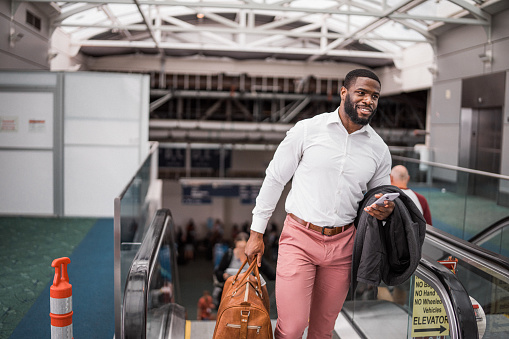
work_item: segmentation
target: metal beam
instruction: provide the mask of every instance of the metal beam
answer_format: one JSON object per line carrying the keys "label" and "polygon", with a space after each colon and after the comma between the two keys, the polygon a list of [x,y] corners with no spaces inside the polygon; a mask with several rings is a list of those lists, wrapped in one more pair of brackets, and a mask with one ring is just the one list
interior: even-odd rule
{"label": "metal beam", "polygon": [[165,103],[169,101],[173,96],[171,92],[168,92],[162,97],[152,102],[149,107],[149,112],[153,112],[154,111]]}
{"label": "metal beam", "polygon": [[[239,34],[239,33],[257,35],[267,35],[269,39],[275,35],[285,36],[295,38],[318,38],[337,39],[346,36],[342,33],[329,32],[325,33],[319,32],[308,32],[301,30],[298,31],[294,30],[284,31],[286,30],[266,30],[260,31],[256,29],[246,28],[242,28],[234,29],[222,27],[210,27],[204,28],[192,26],[188,28],[165,25],[157,28],[157,29],[163,32],[186,33],[190,33],[211,32],[216,33]],[[99,24],[80,24],[67,23],[59,25],[61,27],[98,28],[102,28],[112,30],[116,29],[120,30],[141,31],[146,31],[146,26],[137,24],[131,25]],[[421,39],[402,37],[382,37],[378,36],[368,38],[371,40],[398,41],[411,42],[426,42],[426,39]],[[260,40],[256,40],[249,45],[260,45]],[[360,35],[356,38],[363,38]],[[313,29],[316,27],[313,24]]]}
{"label": "metal beam", "polygon": [[479,18],[483,19],[487,21],[491,21],[491,16],[490,14],[485,12],[480,8],[470,4],[463,0],[448,0],[451,2],[465,9],[475,16]]}
{"label": "metal beam", "polygon": [[143,19],[143,21],[146,26],[151,38],[154,42],[155,43],[155,47],[159,50],[161,55],[164,55],[164,52],[159,45],[160,42],[157,40],[150,24],[145,15],[145,14],[141,8],[139,0],[133,0],[137,7],[139,12]]}
{"label": "metal beam", "polygon": [[72,16],[88,10],[102,6],[104,4],[84,4],[83,6],[75,8],[59,15],[54,19],[54,23],[59,25],[60,27],[60,23],[66,19]]}
{"label": "metal beam", "polygon": [[149,94],[156,96],[163,96],[171,93],[173,98],[179,98],[222,99],[222,98],[226,99],[230,98],[234,99],[251,100],[275,100],[298,101],[302,100],[307,97],[309,97],[314,101],[324,101],[336,103],[339,103],[340,99],[339,96],[333,96],[332,99],[327,95],[313,94],[278,93],[262,92],[247,92],[243,93],[226,91],[211,91],[189,90],[172,90],[172,91],[157,89],[152,89]]}
{"label": "metal beam", "polygon": [[[83,40],[81,41],[74,41],[70,44],[74,46],[116,47],[137,48],[157,48],[154,42],[146,41],[129,41],[107,40]],[[252,47],[246,46],[242,48],[242,52],[260,53],[281,54],[311,55],[323,52],[318,48],[290,47]],[[211,51],[236,52],[240,50],[235,46],[230,46],[218,45],[207,43],[179,43],[161,42],[159,45],[160,48],[169,49],[180,49],[203,50]],[[391,59],[399,56],[397,53],[374,52],[368,51],[346,50],[332,50],[321,54],[325,55],[343,57],[355,57],[381,59]]]}
{"label": "metal beam", "polygon": [[205,120],[213,115],[225,100],[225,98],[222,98],[217,101],[210,107],[209,107],[205,113],[201,118],[201,120]]}
{"label": "metal beam", "polygon": [[251,112],[235,98],[232,98],[232,101],[238,109],[242,111],[246,120],[253,120],[253,116]]}
{"label": "metal beam", "polygon": [[285,116],[281,117],[280,122],[283,123],[288,123],[300,113],[310,101],[312,99],[308,96],[306,96],[294,109],[288,112]]}

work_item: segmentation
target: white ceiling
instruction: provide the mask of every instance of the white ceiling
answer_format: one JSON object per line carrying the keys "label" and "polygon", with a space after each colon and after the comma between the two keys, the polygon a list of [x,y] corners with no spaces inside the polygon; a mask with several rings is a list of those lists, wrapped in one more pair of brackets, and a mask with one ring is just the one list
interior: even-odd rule
{"label": "white ceiling", "polygon": [[[81,49],[82,53],[95,57],[114,55],[137,54],[155,54],[179,57],[226,57],[238,60],[258,59],[264,60],[271,59],[307,61],[353,62],[371,67],[378,67],[392,64],[392,60],[399,57],[403,49],[417,43],[427,43],[433,46],[435,42],[433,31],[443,25],[480,25],[489,30],[491,16],[484,8],[500,0],[256,0],[108,0],[51,2],[59,14],[53,17],[53,28],[59,27],[70,35],[72,44]],[[50,2],[49,0],[33,0],[29,2]]]}

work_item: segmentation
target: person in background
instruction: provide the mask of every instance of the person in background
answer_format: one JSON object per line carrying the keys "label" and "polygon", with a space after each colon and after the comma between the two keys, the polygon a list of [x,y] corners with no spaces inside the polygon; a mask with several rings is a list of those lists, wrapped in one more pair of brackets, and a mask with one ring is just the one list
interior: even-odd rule
{"label": "person in background", "polygon": [[224,231],[224,227],[222,222],[220,219],[216,219],[213,225],[212,230],[211,239],[212,247],[217,243],[221,242],[223,241]]}
{"label": "person in background", "polygon": [[212,309],[216,308],[215,307],[213,303],[212,298],[209,291],[205,290],[204,292],[203,290],[203,296],[199,298],[198,305],[198,314],[197,319],[200,320],[214,320],[216,315],[212,313]]}
{"label": "person in background", "polygon": [[234,240],[240,232],[239,227],[237,223],[234,223],[232,227],[231,232],[230,238],[233,243]]}
{"label": "person in background", "polygon": [[390,177],[391,179],[391,184],[399,188],[409,197],[410,197],[420,211],[423,215],[425,219],[427,224],[432,225],[432,219],[430,209],[426,198],[422,195],[408,188],[408,183],[410,179],[410,176],[406,167],[402,165],[398,165],[393,167]]}
{"label": "person in background", "polygon": [[[285,185],[292,178],[292,186],[285,203],[287,215],[280,238],[276,274],[276,300],[278,317],[274,338],[301,338],[306,327],[308,327],[308,339],[331,338],[335,323],[350,287],[353,249],[356,230],[353,225],[360,202],[368,190],[390,183],[391,157],[388,146],[369,124],[376,111],[381,89],[380,80],[371,70],[357,69],[348,73],[340,90],[341,102],[337,110],[297,122],[287,133],[285,138],[278,147],[269,165],[253,211],[251,233],[245,252],[250,260],[257,260],[260,267],[264,250],[263,235]],[[394,202],[385,201],[383,205],[369,205],[362,210],[381,221],[389,217],[395,207]],[[374,196],[380,198],[382,193]]]}
{"label": "person in background", "polygon": [[190,219],[187,224],[186,227],[186,231],[184,241],[185,245],[184,246],[184,256],[186,261],[189,260],[193,260],[195,256],[196,240],[196,228],[193,219]]}

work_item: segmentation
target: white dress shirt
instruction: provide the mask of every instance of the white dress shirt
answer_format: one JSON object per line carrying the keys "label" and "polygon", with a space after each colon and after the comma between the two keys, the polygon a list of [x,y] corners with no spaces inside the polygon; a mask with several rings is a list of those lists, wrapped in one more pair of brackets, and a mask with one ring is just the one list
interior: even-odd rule
{"label": "white dress shirt", "polygon": [[320,114],[312,118],[300,121],[288,131],[285,138],[278,147],[269,165],[253,211],[251,230],[263,233],[286,184],[293,176],[292,185],[285,204],[285,210],[308,222],[321,226],[344,226],[354,221],[359,203],[368,190],[377,186],[390,184],[391,158],[388,147],[379,135],[368,124],[350,135],[340,121],[338,109],[333,112]]}
{"label": "white dress shirt", "polygon": [[407,196],[411,198],[414,203],[421,213],[422,215],[423,213],[423,209],[421,204],[415,192],[410,189],[406,188],[408,189],[401,189]]}

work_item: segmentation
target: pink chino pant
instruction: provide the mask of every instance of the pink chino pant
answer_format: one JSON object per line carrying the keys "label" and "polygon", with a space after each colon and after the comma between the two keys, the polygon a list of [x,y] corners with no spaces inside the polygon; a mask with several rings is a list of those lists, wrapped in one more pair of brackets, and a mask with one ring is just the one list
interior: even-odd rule
{"label": "pink chino pant", "polygon": [[331,338],[337,316],[341,310],[349,289],[351,273],[351,262],[355,233],[355,227],[351,227],[345,232],[332,236],[325,236],[300,224],[287,215],[280,238],[277,265],[276,288],[276,300],[278,316],[275,332],[275,338],[280,339],[284,338],[293,339],[301,338],[306,327],[309,326],[307,339]]}

